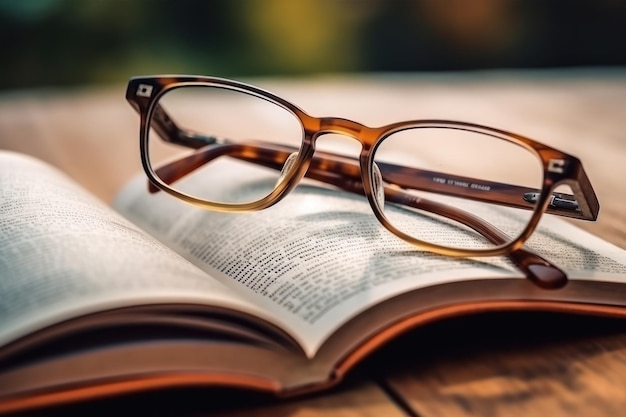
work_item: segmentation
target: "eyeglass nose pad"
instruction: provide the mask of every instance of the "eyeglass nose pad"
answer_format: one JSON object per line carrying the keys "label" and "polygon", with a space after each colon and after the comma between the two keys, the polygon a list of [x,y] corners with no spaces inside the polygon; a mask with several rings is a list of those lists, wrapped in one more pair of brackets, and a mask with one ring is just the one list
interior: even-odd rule
{"label": "eyeglass nose pad", "polygon": [[292,168],[295,164],[298,158],[299,153],[297,152],[292,152],[285,161],[281,170],[280,176],[279,177],[276,183],[276,186],[278,186],[290,172]]}
{"label": "eyeglass nose pad", "polygon": [[372,186],[374,193],[374,197],[378,205],[381,209],[384,207],[385,197],[384,190],[384,186],[381,172],[379,168],[376,163],[373,163],[373,169]]}

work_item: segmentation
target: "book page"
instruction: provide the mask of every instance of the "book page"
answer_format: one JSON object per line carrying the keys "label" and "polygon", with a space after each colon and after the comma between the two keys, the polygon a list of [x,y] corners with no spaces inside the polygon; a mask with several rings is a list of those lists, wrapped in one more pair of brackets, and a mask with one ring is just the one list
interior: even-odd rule
{"label": "book page", "polygon": [[210,277],[90,195],[60,172],[38,160],[16,153],[1,151],[0,156],[0,346],[38,329],[80,315],[107,309],[134,305],[180,302],[211,304],[250,312],[263,317],[264,312],[237,296],[232,290]]}
{"label": "book page", "polygon": [[[421,252],[383,228],[377,221],[364,197],[309,184],[301,184],[281,202],[267,209],[251,213],[217,213],[189,205],[163,192],[148,195],[146,178],[140,174],[121,195],[116,204],[118,210],[211,275],[274,314],[284,327],[295,333],[311,355],[334,330],[361,311],[395,295],[415,289],[455,281],[476,278],[526,278],[505,258],[457,259]],[[608,273],[622,281],[626,275],[624,252],[597,239],[595,248],[583,249],[580,243],[589,241],[581,237],[587,234],[558,219],[554,230],[544,227],[547,232],[533,239],[532,246],[564,269],[574,273],[587,270],[586,277]],[[202,169],[214,169],[220,174],[209,178],[221,178],[232,183],[251,166],[244,162],[219,160]],[[185,185],[186,189],[210,186],[213,194],[218,196],[222,186],[218,180],[208,184],[199,176],[191,176]],[[594,249],[610,251],[611,246],[615,259],[597,254]],[[573,242],[566,237],[573,229],[579,234]],[[594,257],[580,257],[581,250]]]}

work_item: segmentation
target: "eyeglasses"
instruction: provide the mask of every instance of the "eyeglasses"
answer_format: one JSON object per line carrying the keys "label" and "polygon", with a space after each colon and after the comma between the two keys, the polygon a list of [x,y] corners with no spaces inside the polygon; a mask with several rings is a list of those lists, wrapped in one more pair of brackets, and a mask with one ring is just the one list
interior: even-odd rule
{"label": "eyeglasses", "polygon": [[[188,76],[131,77],[125,97],[140,114],[140,138],[141,158],[151,192],[164,191],[186,202],[211,210],[234,212],[246,212],[264,209],[278,202],[305,177],[332,187],[366,196],[376,217],[385,228],[419,249],[443,255],[468,257],[506,255],[534,282],[544,288],[557,288],[567,283],[567,277],[560,269],[523,246],[538,224],[543,212],[584,220],[596,220],[599,209],[598,200],[579,159],[525,137],[497,129],[470,123],[440,120],[406,121],[373,128],[343,118],[311,116],[293,104],[265,90],[236,81],[212,77]],[[357,139],[361,146],[360,155],[351,157],[340,151],[316,151],[317,140],[328,133]],[[236,169],[222,170],[225,163],[238,165]]]}

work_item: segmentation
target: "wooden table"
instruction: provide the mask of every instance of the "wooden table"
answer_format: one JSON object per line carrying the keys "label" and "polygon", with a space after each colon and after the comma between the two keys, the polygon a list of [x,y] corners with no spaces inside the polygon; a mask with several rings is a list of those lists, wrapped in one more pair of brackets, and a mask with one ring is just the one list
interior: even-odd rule
{"label": "wooden table", "polygon": [[[332,391],[286,401],[244,392],[217,390],[213,392],[187,390],[128,397],[59,411],[62,415],[101,412],[107,415],[121,407],[142,406],[146,415],[189,415],[372,416],[436,416],[623,415],[626,408],[626,321],[550,315],[509,313],[496,316],[472,317],[435,324],[395,341],[357,368],[344,383]],[[626,249],[626,69],[609,70],[473,73],[469,74],[380,76],[342,76],[305,79],[275,79],[249,80],[286,98],[313,114],[346,117],[373,126],[400,120],[438,118],[476,122],[523,134],[580,157],[602,203],[599,222],[580,226]],[[123,183],[140,170],[138,151],[138,118],[124,100],[125,85],[104,88],[10,93],[0,94],[0,147],[31,154],[56,165],[108,203]]]}

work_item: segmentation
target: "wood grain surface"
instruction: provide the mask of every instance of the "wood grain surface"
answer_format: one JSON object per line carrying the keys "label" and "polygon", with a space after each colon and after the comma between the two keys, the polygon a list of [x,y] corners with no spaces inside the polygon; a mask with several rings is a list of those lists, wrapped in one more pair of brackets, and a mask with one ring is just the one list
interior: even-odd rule
{"label": "wood grain surface", "polygon": [[[617,320],[535,314],[504,314],[497,317],[471,317],[433,325],[399,339],[360,365],[342,386],[325,393],[292,400],[257,399],[244,393],[214,396],[203,394],[185,396],[186,408],[163,407],[163,401],[128,398],[61,411],[62,415],[106,412],[140,402],[149,415],[247,415],[311,416],[322,415],[353,416],[543,416],[547,415],[616,416],[626,414],[626,322]],[[620,247],[626,249],[626,70],[611,70],[515,72],[483,72],[466,74],[340,76],[303,79],[270,79],[246,80],[285,97],[313,115],[345,117],[373,126],[401,120],[435,118],[476,122],[520,133],[580,157],[599,197],[601,210],[597,223],[575,223]],[[124,100],[125,85],[104,88],[13,92],[0,94],[0,147],[37,156],[60,168],[104,201],[110,202],[124,182],[140,171],[138,147],[138,118]]]}

